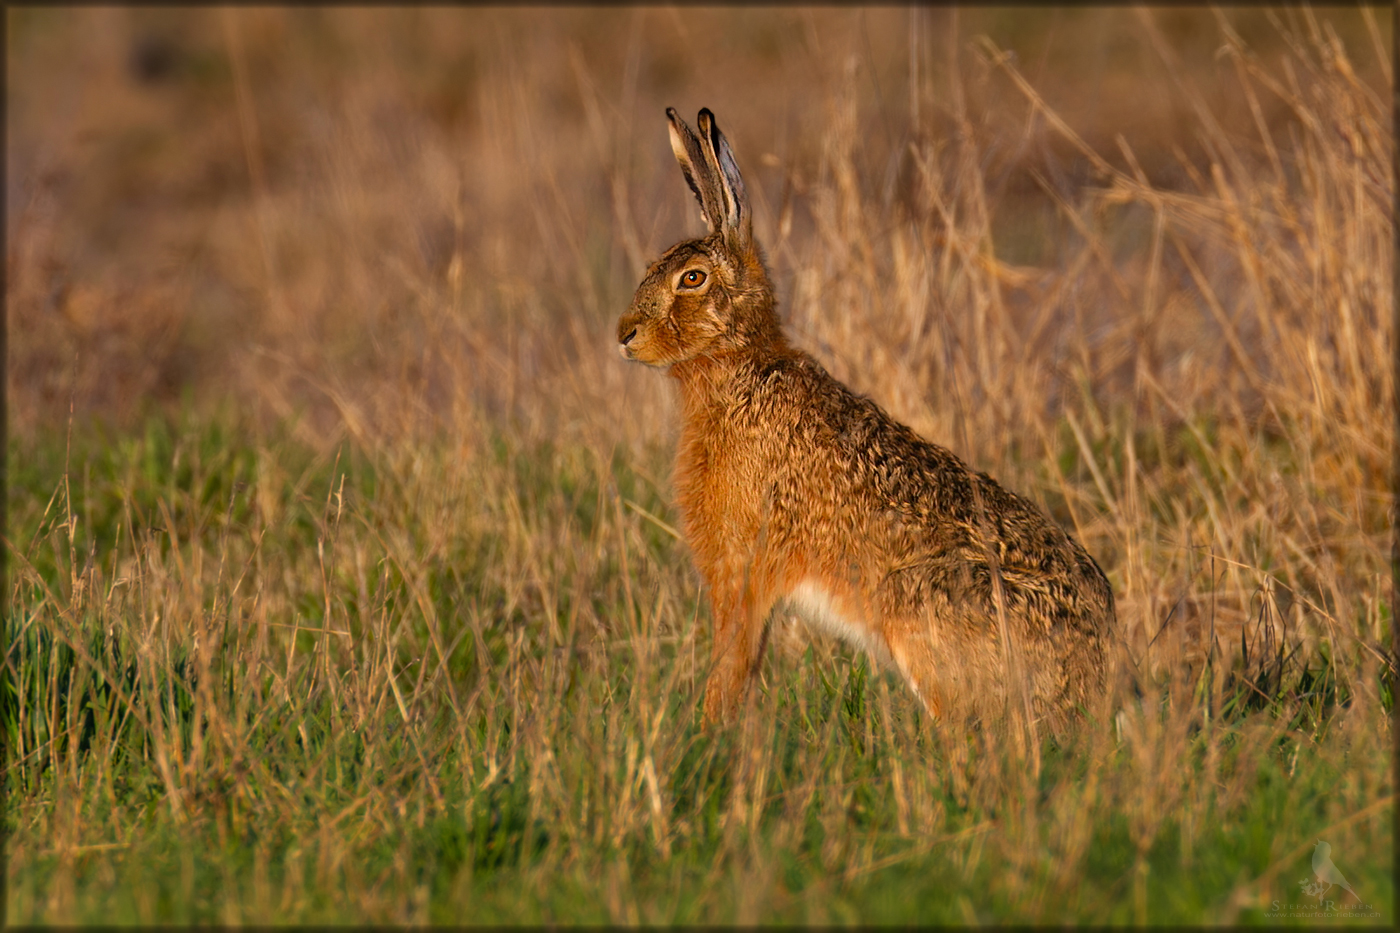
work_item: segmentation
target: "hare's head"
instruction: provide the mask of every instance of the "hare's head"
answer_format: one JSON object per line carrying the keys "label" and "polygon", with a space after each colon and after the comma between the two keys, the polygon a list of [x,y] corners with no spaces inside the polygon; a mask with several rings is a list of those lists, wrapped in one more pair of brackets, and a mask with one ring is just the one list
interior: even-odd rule
{"label": "hare's head", "polygon": [[771,287],[753,233],[751,216],[744,185],[731,149],[707,108],[698,112],[698,138],[673,109],[668,108],[671,146],[687,182],[697,198],[710,231],[705,237],[676,244],[652,264],[637,290],[629,310],[618,320],[619,349],[624,357],[656,366],[668,366],[698,357],[761,347],[782,340]]}

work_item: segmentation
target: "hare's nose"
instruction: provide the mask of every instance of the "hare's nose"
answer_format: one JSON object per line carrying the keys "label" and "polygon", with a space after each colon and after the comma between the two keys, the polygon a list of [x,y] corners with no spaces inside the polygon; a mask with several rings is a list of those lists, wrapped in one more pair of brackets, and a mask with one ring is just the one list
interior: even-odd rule
{"label": "hare's nose", "polygon": [[637,333],[637,328],[633,327],[632,329],[620,337],[620,342],[623,346],[627,346],[636,335]]}

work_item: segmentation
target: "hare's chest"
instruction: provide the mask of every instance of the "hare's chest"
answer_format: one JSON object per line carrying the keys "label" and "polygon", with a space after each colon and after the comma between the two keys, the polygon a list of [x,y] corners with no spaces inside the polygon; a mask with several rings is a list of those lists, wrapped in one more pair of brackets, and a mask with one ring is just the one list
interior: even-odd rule
{"label": "hare's chest", "polygon": [[674,482],[678,504],[685,524],[687,539],[699,558],[731,551],[752,554],[752,538],[757,535],[770,492],[772,470],[762,446],[753,437],[724,425],[710,425],[703,429],[683,432],[678,448]]}
{"label": "hare's chest", "polygon": [[689,521],[706,515],[715,521],[731,521],[748,506],[752,498],[749,494],[752,481],[751,460],[727,432],[695,430],[684,433],[678,448],[674,480],[679,507]]}

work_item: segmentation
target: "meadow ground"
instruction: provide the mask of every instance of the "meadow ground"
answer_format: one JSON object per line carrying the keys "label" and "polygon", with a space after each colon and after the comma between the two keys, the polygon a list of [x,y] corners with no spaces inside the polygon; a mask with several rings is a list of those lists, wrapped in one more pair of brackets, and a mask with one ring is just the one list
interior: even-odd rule
{"label": "meadow ground", "polygon": [[[1279,13],[1103,10],[7,10],[8,479],[3,683],[7,923],[848,923],[1393,923],[1394,162],[1390,7]],[[895,678],[781,615],[748,710],[732,730],[699,729],[709,613],[677,527],[668,481],[675,412],[664,375],[617,359],[614,326],[647,260],[700,225],[665,141],[664,107],[715,109],[743,168],[791,338],[903,421],[1045,506],[1094,554],[1115,587],[1120,631],[1112,714],[1032,745],[937,728]],[[1317,884],[1320,839],[1355,892]]]}

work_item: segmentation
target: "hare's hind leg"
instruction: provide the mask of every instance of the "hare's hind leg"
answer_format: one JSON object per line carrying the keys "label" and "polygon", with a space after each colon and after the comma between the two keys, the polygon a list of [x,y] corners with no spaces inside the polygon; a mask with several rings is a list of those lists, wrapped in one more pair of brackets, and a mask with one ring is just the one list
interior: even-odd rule
{"label": "hare's hind leg", "polygon": [[712,591],[714,626],[711,666],[706,686],[703,708],[703,723],[707,726],[730,721],[743,699],[766,646],[766,623],[776,598],[766,589],[756,593],[750,586],[732,588],[729,592]]}
{"label": "hare's hind leg", "polygon": [[891,658],[903,679],[935,722],[941,720],[947,713],[949,704],[946,689],[938,672],[938,655],[927,632],[920,632],[902,619],[887,627],[885,634]]}
{"label": "hare's hind leg", "polygon": [[977,721],[998,706],[1004,689],[999,677],[994,643],[968,635],[958,623],[955,612],[937,612],[928,606],[890,619],[883,629],[890,653],[899,672],[933,719],[944,722]]}

